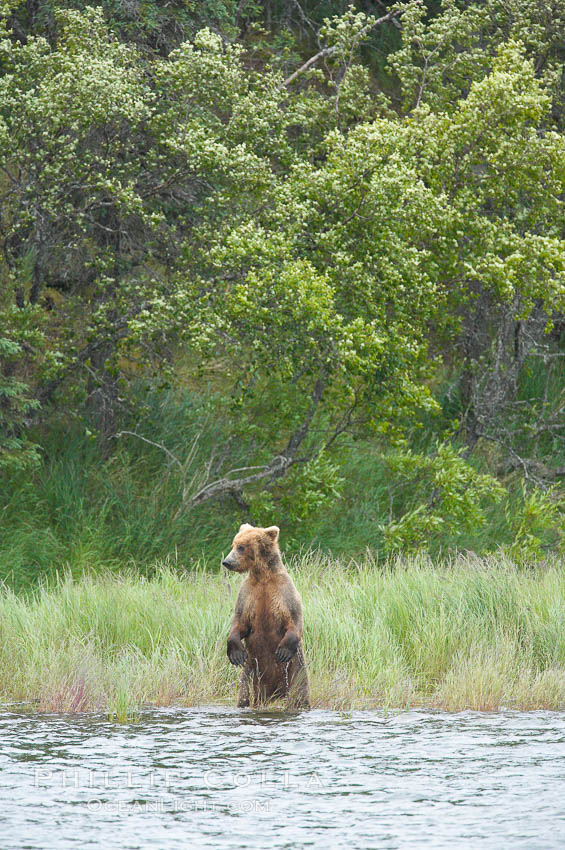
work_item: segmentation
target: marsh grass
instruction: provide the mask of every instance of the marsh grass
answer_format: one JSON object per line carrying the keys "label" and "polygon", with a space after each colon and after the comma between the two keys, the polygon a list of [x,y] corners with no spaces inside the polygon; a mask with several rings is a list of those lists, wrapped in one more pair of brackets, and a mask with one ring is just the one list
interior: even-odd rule
{"label": "marsh grass", "polygon": [[[306,624],[305,647],[310,673],[313,707],[340,709],[424,705],[447,710],[556,709],[565,708],[565,572],[558,562],[525,570],[500,557],[489,560],[460,556],[438,567],[426,559],[377,565],[369,559],[346,564],[313,552],[291,560],[288,567],[303,597]],[[131,571],[74,577],[68,574],[19,596],[6,587],[0,594],[0,699],[33,703],[42,711],[78,712],[97,709],[120,721],[133,719],[142,705],[235,703],[238,671],[229,665],[225,653],[226,637],[239,583],[239,578],[205,570],[203,564],[186,573],[166,564],[157,567],[149,579]]]}

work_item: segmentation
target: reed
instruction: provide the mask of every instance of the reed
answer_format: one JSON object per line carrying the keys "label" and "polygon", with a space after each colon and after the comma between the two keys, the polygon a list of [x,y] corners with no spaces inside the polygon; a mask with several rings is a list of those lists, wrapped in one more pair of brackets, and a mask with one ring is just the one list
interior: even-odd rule
{"label": "reed", "polygon": [[[446,710],[555,709],[565,708],[565,571],[559,561],[526,569],[501,557],[485,559],[461,555],[438,566],[423,558],[378,565],[371,558],[345,563],[314,552],[290,560],[288,567],[303,598],[306,628],[305,641],[314,707],[339,709],[425,705]],[[235,703],[238,671],[229,665],[225,652],[226,637],[239,582],[238,577],[208,570],[201,563],[188,573],[163,563],[147,579],[132,571],[79,576],[63,575],[20,596],[5,587],[0,593],[0,698],[5,702],[30,702],[40,711],[104,711],[118,720],[131,719],[143,705]]]}

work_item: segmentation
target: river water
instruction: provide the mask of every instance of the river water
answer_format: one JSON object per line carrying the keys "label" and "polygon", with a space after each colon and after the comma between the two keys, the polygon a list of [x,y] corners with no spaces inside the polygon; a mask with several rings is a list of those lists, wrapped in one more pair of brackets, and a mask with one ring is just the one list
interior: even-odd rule
{"label": "river water", "polygon": [[198,709],[167,709],[142,712],[139,721],[120,726],[99,715],[37,715],[6,708],[0,712],[0,846],[1,850],[91,848],[171,850],[175,848],[313,848],[359,850],[379,848],[523,848],[545,850],[565,847],[565,713],[547,712],[481,714],[473,712],[457,714],[410,711],[400,713],[311,711],[302,713],[274,713],[211,707]]}

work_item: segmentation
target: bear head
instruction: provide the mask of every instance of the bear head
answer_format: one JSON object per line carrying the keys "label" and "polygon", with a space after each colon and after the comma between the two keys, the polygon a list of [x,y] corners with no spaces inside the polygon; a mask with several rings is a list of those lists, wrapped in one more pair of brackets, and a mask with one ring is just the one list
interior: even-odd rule
{"label": "bear head", "polygon": [[279,529],[276,525],[265,529],[246,524],[242,524],[233,541],[231,553],[221,562],[227,569],[242,573],[265,564],[269,567],[274,554],[279,555],[278,545]]}

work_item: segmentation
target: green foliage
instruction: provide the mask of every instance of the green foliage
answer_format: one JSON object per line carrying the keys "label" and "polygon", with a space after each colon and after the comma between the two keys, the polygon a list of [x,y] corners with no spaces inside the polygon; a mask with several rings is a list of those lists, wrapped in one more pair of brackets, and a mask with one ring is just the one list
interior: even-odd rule
{"label": "green foliage", "polygon": [[[392,475],[392,485],[390,489],[390,522],[383,528],[386,551],[428,550],[439,537],[446,532],[471,530],[483,525],[486,521],[485,504],[488,500],[499,501],[505,492],[500,483],[490,475],[480,474],[461,457],[461,453],[448,444],[441,444],[432,455],[418,454],[408,450],[387,456],[386,463]],[[405,507],[405,511],[400,518],[394,519],[394,500],[399,498]]]}
{"label": "green foliage", "polygon": [[[380,31],[371,15],[336,4],[271,4],[267,31],[258,31],[263,12],[258,3],[207,2],[169,10],[147,2],[134,20],[110,5],[80,8],[60,2],[44,9],[43,24],[29,7],[4,4],[0,60],[0,313],[1,322],[0,433],[3,467],[21,470],[38,463],[34,446],[59,417],[73,415],[79,435],[87,427],[105,464],[123,462],[115,438],[122,427],[140,437],[138,464],[148,463],[160,478],[153,509],[179,517],[210,499],[234,498],[233,517],[247,503],[252,514],[302,527],[340,510],[347,497],[348,446],[379,458],[381,488],[395,494],[385,509],[369,507],[364,539],[387,550],[452,546],[485,524],[490,502],[500,501],[504,486],[511,494],[504,534],[530,555],[557,538],[559,496],[528,495],[517,518],[509,470],[497,469],[497,480],[479,471],[481,457],[467,459],[445,440],[470,416],[462,385],[482,371],[494,402],[476,414],[476,439],[504,440],[491,430],[508,416],[508,400],[520,382],[520,337],[515,335],[513,366],[500,353],[513,328],[539,317],[540,334],[558,327],[565,305],[563,90],[560,72],[565,6],[558,0],[553,14],[526,1],[460,4],[447,0],[433,14],[418,1],[402,4],[401,44],[389,57],[388,95],[380,87],[360,52],[362,43]],[[138,391],[173,385],[209,400],[214,432],[198,407],[181,430],[193,454],[171,432],[155,437]],[[537,465],[559,445],[558,397],[552,407],[530,403],[509,451],[516,453],[530,426]],[[445,364],[460,374],[461,402],[447,429],[434,388]],[[122,514],[122,544],[111,547],[113,559],[138,543],[145,508],[132,520]],[[478,301],[489,305],[481,346],[465,343]],[[425,420],[435,452],[417,447],[414,431]],[[312,38],[319,45],[308,70],[298,68]],[[88,508],[119,504],[124,492]],[[141,486],[137,470],[131,478],[133,493]],[[488,383],[495,364],[502,378]]]}
{"label": "green foliage", "polygon": [[430,19],[424,3],[407,3],[402,18],[402,46],[389,57],[389,64],[400,80],[405,109],[409,110],[425,103],[443,111],[455,105],[460,96],[467,93],[472,82],[483,78],[489,72],[492,59],[485,44],[485,32],[489,18],[488,7],[477,4],[462,8],[453,0],[442,0],[441,13]]}
{"label": "green foliage", "polygon": [[[243,509],[229,498],[181,511],[182,482],[178,468],[158,445],[166,445],[184,465],[188,458],[188,479],[205,475],[211,454],[225,446],[231,422],[215,399],[163,391],[138,399],[139,432],[156,443],[149,445],[131,435],[120,436],[113,454],[105,459],[95,438],[66,422],[53,429],[48,440],[42,439],[42,464],[34,474],[2,475],[2,499],[0,513],[0,578],[18,589],[27,587],[65,567],[76,576],[106,567],[116,571],[133,562],[141,574],[149,573],[156,558],[167,556],[189,568],[203,555],[211,566],[217,563],[241,521],[281,524],[287,554],[314,547],[341,557],[361,557],[367,549],[382,559],[387,554],[384,532],[390,522],[390,499],[393,495],[393,520],[405,527],[420,502],[439,521],[438,528],[424,538],[421,546],[434,555],[463,548],[486,554],[501,548],[527,564],[530,558],[511,548],[517,539],[532,534],[542,542],[532,558],[546,557],[559,546],[562,513],[544,512],[536,517],[524,516],[522,489],[508,481],[509,496],[496,502],[490,487],[480,499],[472,480],[477,471],[468,467],[458,455],[441,464],[423,448],[412,450],[414,474],[393,471],[385,453],[377,450],[372,440],[357,440],[350,449],[324,455],[309,464],[296,464],[275,488],[245,490],[250,509]],[[250,446],[241,440],[233,440],[218,472],[244,465]],[[472,525],[465,520],[466,499],[461,480],[470,481],[471,509],[486,521]],[[438,477],[447,490],[451,513],[439,499],[429,504]],[[422,541],[422,516],[416,515],[416,539]],[[463,512],[462,522],[454,520],[454,511]],[[408,539],[406,548],[414,548],[414,537]],[[404,447],[399,453],[401,458],[409,454]],[[448,469],[442,481],[441,465]]]}
{"label": "green foliage", "polygon": [[[137,44],[144,52],[156,51],[162,55],[166,54],[203,27],[219,28],[225,35],[233,38],[237,32],[238,9],[243,11],[242,4],[235,0],[187,0],[168,3],[157,0],[145,0],[139,3],[122,3],[117,0],[102,0],[98,3],[86,3],[81,0],[47,0],[39,6],[24,4],[15,0],[5,0],[3,7],[16,31],[53,37],[57,33],[58,24],[57,19],[60,12],[84,12],[93,7],[104,17],[108,25],[120,40]],[[245,10],[253,18],[258,18],[258,12],[253,3],[248,0]]]}
{"label": "green foliage", "polygon": [[4,368],[0,374],[0,474],[5,472],[20,473],[37,466],[40,460],[39,447],[24,437],[19,436],[26,414],[38,406],[36,401],[28,397],[28,387],[10,374],[12,365],[22,352],[21,346],[16,342],[0,335],[0,362]]}
{"label": "green foliage", "polygon": [[562,495],[554,489],[545,492],[535,488],[528,492],[523,483],[518,511],[507,516],[512,533],[512,543],[506,547],[508,554],[518,562],[527,563],[543,557],[549,551],[565,552],[565,501]]}
{"label": "green foliage", "polygon": [[250,500],[250,514],[258,525],[267,526],[275,521],[282,513],[290,525],[298,528],[304,521],[320,515],[322,512],[335,510],[336,503],[341,499],[345,479],[340,473],[340,467],[322,452],[304,464],[296,465],[278,487],[275,493],[268,491],[261,491]]}
{"label": "green foliage", "polygon": [[41,363],[47,374],[49,362],[53,362],[53,355],[42,355],[41,349],[45,341],[37,322],[42,320],[36,309],[21,310],[9,304],[4,310],[0,303],[0,321],[2,329],[0,333],[0,474],[21,474],[32,470],[40,464],[40,446],[28,435],[28,426],[40,404],[26,381],[25,363]]}

